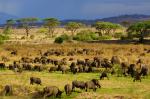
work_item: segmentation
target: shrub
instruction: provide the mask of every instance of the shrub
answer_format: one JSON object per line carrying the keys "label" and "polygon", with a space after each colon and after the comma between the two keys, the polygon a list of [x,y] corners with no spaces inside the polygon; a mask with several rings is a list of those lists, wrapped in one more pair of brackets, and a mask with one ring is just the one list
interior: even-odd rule
{"label": "shrub", "polygon": [[30,39],[34,39],[35,37],[36,36],[32,35],[31,34]]}
{"label": "shrub", "polygon": [[39,33],[45,33],[45,34],[49,31],[47,29],[42,27],[43,28],[41,28],[36,32]]}
{"label": "shrub", "polygon": [[98,37],[98,40],[109,40],[113,38],[110,36],[105,36],[107,35]]}
{"label": "shrub", "polygon": [[83,30],[85,31],[80,31],[82,32],[75,34],[77,35],[73,37],[73,40],[82,41],[88,41],[93,40],[97,40],[98,38],[97,34],[92,32],[88,30]]}
{"label": "shrub", "polygon": [[63,38],[63,40],[69,40],[71,38],[66,34],[64,34],[59,37]]}
{"label": "shrub", "polygon": [[114,36],[116,38],[120,38],[124,35],[123,34],[122,32],[117,32],[119,33],[115,33]]}
{"label": "shrub", "polygon": [[54,42],[59,44],[63,43],[64,39],[62,37],[58,37],[54,39],[56,40]]}
{"label": "shrub", "polygon": [[0,44],[4,43],[4,41],[9,39],[9,36],[7,35],[0,35]]}

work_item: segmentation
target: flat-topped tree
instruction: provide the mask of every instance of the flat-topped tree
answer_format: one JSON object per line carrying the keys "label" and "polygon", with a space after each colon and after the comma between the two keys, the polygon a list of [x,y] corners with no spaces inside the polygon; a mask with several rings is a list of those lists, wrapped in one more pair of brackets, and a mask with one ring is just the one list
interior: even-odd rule
{"label": "flat-topped tree", "polygon": [[6,21],[6,27],[9,28],[13,28],[14,23],[15,25],[15,20],[11,19],[10,19]]}
{"label": "flat-topped tree", "polygon": [[26,36],[28,37],[29,36],[29,32],[35,22],[39,21],[38,20],[37,18],[20,18],[22,19],[18,19],[17,21],[20,25],[20,26],[24,28],[26,32]]}
{"label": "flat-topped tree", "polygon": [[130,37],[135,37],[139,38],[139,42],[142,43],[143,43],[144,37],[146,37],[150,36],[150,21],[144,21],[142,22],[138,22],[132,25],[127,29],[128,35]]}
{"label": "flat-topped tree", "polygon": [[113,32],[114,34],[116,30],[122,27],[120,26],[122,25],[112,23],[110,22],[99,22],[101,21],[97,22],[92,26],[96,28],[95,29],[98,31],[100,37],[101,36],[106,35],[111,35],[109,34]]}
{"label": "flat-topped tree", "polygon": [[44,20],[43,18],[44,26],[48,28],[48,32],[51,36],[52,38],[54,36],[54,32],[56,28],[57,27],[61,24],[60,23],[58,19],[54,18],[45,18]]}
{"label": "flat-topped tree", "polygon": [[84,25],[82,23],[74,22],[69,22],[65,25],[65,28],[67,31],[71,31],[72,35],[73,38],[75,32]]}

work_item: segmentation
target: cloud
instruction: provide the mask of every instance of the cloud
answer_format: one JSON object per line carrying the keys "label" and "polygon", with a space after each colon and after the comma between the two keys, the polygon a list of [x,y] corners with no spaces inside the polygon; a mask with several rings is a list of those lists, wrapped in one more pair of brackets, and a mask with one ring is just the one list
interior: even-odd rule
{"label": "cloud", "polygon": [[126,3],[120,3],[122,2],[115,3],[111,2],[113,3],[105,3],[107,2],[99,3],[101,2],[97,3],[96,2],[94,3],[89,3],[85,4],[82,8],[82,12],[86,15],[95,17],[93,16],[104,16],[102,17],[112,16],[120,14],[137,14],[135,13],[144,14],[150,14],[150,2],[146,2],[145,4],[145,2],[139,3],[140,2],[134,3],[131,2],[130,4]]}
{"label": "cloud", "polygon": [[13,15],[16,15],[20,12],[21,8],[20,10],[21,6],[20,4],[17,0],[13,0],[11,1],[8,0],[4,1],[0,1],[0,12],[2,12]]}

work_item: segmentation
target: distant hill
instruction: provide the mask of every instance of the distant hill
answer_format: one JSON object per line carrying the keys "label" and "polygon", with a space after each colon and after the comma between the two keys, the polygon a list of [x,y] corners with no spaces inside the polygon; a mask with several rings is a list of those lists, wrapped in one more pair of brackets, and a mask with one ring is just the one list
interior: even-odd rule
{"label": "distant hill", "polygon": [[145,20],[150,20],[150,15],[144,15],[138,14],[135,14],[131,15],[123,15],[112,17],[105,18],[92,20],[63,20],[62,23],[64,24],[70,21],[80,22],[86,24],[91,25],[89,24],[93,24],[98,21],[103,21],[117,23],[121,23],[123,21],[128,21],[135,22]]}
{"label": "distant hill", "polygon": [[12,19],[16,19],[17,17],[13,15],[8,14],[6,13],[0,12],[0,24],[3,24],[7,21],[5,20]]}

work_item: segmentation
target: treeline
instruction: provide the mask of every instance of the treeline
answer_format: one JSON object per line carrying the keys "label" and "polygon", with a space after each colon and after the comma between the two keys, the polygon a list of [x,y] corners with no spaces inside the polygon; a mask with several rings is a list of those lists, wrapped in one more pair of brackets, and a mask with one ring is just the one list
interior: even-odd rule
{"label": "treeline", "polygon": [[[144,21],[131,24],[129,21],[125,21],[121,23],[123,24],[117,24],[109,22],[100,22],[100,21],[91,25],[91,27],[96,29],[96,31],[95,32],[89,31],[81,31],[80,33],[76,33],[78,29],[85,27],[87,27],[86,25],[78,22],[69,22],[67,23],[62,27],[66,29],[66,31],[70,31],[67,33],[71,33],[71,37],[66,37],[69,35],[67,34],[63,35],[58,38],[56,38],[56,41],[61,41],[65,38],[70,38],[70,39],[83,41],[84,40],[99,40],[99,38],[106,39],[113,37],[118,37],[122,39],[128,39],[139,38],[139,41],[143,43],[144,37],[148,37],[150,33],[150,21]],[[3,34],[8,34],[14,27],[17,23],[17,28],[21,28],[25,29],[26,36],[28,37],[30,34],[30,30],[35,27],[37,22],[43,22],[43,27],[47,29],[48,34],[50,37],[54,37],[54,35],[56,28],[60,26],[61,22],[58,19],[54,18],[47,18],[43,19],[33,18],[22,18],[16,20],[10,19],[6,21],[6,24],[3,31]],[[125,30],[123,31],[126,33],[123,33],[115,32],[119,29]],[[123,34],[127,33],[126,34],[126,35]]]}

